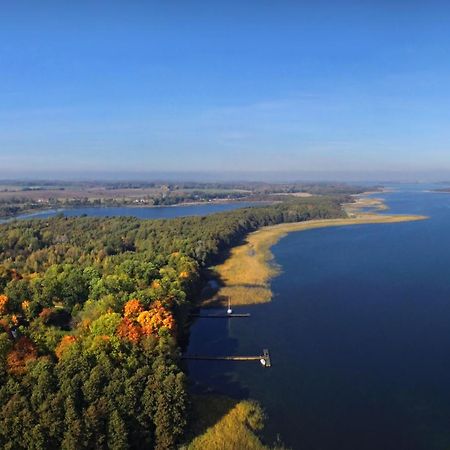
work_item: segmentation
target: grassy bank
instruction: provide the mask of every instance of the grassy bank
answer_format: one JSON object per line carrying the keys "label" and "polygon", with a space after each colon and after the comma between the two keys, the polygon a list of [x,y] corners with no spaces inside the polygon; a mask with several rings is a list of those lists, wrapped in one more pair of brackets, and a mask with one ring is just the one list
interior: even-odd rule
{"label": "grassy bank", "polygon": [[222,395],[199,395],[193,397],[191,426],[187,444],[180,448],[184,450],[221,450],[225,449],[248,450],[270,450],[281,449],[281,446],[267,447],[258,438],[257,434],[263,427],[265,417],[261,408],[256,402],[249,400],[236,400]]}
{"label": "grassy bank", "polygon": [[228,259],[223,263],[214,268],[222,286],[216,295],[205,301],[205,305],[226,305],[226,300],[229,296],[233,306],[269,302],[272,297],[269,281],[278,272],[278,268],[272,263],[273,257],[270,248],[289,232],[301,231],[319,228],[365,224],[394,223],[427,219],[423,216],[401,215],[356,214],[358,209],[353,209],[354,216],[346,219],[330,219],[281,224],[262,228],[255,232],[249,234],[244,244],[233,248]]}

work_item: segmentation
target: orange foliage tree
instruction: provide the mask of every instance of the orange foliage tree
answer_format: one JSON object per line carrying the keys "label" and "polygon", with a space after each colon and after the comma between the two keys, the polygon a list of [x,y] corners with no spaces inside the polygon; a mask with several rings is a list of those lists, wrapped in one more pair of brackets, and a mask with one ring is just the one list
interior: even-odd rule
{"label": "orange foliage tree", "polygon": [[45,307],[47,308],[43,308],[39,315],[40,318],[42,318],[44,323],[47,323],[50,319],[51,315],[52,317],[53,312],[52,308]]}
{"label": "orange foliage tree", "polygon": [[57,346],[55,350],[55,354],[59,360],[66,349],[67,350],[72,344],[76,342],[76,336],[66,335],[61,340]]}
{"label": "orange foliage tree", "polygon": [[37,359],[37,350],[33,342],[28,338],[23,336],[18,339],[13,348],[7,356],[7,369],[10,374],[19,375],[25,373],[27,363]]}
{"label": "orange foliage tree", "polygon": [[144,309],[142,305],[139,300],[135,299],[132,299],[127,302],[124,307],[124,316],[129,319],[133,320],[137,318],[138,317],[140,313],[144,311]]}
{"label": "orange foliage tree", "polygon": [[152,334],[157,335],[160,329],[164,327],[164,328],[168,329],[171,333],[175,333],[175,321],[173,316],[171,312],[162,305],[160,301],[156,301],[152,307],[149,311],[144,311],[140,313],[137,319],[138,322],[141,326],[144,334],[148,335]]}
{"label": "orange foliage tree", "polygon": [[142,335],[142,329],[140,325],[126,317],[125,316],[120,323],[117,329],[117,335],[122,339],[128,340],[134,343],[138,343]]}
{"label": "orange foliage tree", "polygon": [[124,317],[121,321],[116,330],[117,334],[120,338],[137,344],[143,335],[158,335],[160,329],[164,328],[168,330],[173,334],[175,331],[175,321],[172,314],[168,309],[164,307],[160,301],[155,302],[149,310],[145,310],[140,301],[136,299],[132,299],[125,304],[124,309]]}
{"label": "orange foliage tree", "polygon": [[5,295],[0,295],[0,315],[3,315],[7,314],[8,310],[8,304],[9,300],[7,296]]}

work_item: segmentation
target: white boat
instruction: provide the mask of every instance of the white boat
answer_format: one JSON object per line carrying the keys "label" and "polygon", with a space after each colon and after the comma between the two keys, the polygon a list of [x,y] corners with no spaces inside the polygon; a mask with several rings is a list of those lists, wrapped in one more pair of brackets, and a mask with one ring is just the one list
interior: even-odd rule
{"label": "white boat", "polygon": [[232,312],[230,298],[228,298],[228,305],[227,314],[232,314]]}

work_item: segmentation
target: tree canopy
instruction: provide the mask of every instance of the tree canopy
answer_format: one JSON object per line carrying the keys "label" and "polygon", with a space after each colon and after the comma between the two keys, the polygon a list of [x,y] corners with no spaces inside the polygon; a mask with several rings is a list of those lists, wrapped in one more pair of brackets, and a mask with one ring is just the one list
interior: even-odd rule
{"label": "tree canopy", "polygon": [[225,249],[237,243],[245,234],[262,226],[285,222],[344,216],[338,198],[312,197],[200,217],[190,217],[167,220],[140,220],[133,218],[57,218],[16,222],[0,225],[0,447],[7,449],[98,449],[173,448],[182,436],[188,419],[188,395],[185,376],[180,365],[179,337],[183,332],[188,310],[195,304],[201,284],[201,269],[211,263]]}

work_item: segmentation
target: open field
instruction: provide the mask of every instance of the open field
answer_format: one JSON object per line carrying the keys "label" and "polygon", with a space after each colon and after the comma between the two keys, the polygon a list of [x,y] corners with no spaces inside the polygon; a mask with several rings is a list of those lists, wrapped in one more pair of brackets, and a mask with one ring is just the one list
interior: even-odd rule
{"label": "open field", "polygon": [[79,189],[71,188],[59,189],[35,189],[25,190],[21,189],[4,191],[0,191],[0,200],[7,200],[17,198],[37,201],[40,199],[44,200],[55,199],[80,199],[84,198],[91,199],[103,199],[129,198],[131,199],[157,195],[162,191],[156,188],[120,189],[92,188],[81,188]]}
{"label": "open field", "polygon": [[205,305],[226,305],[227,298],[231,298],[231,304],[235,306],[268,302],[273,298],[269,283],[271,278],[277,274],[279,269],[272,263],[273,257],[270,248],[289,232],[302,231],[319,228],[365,224],[396,223],[401,222],[423,220],[426,216],[404,215],[386,215],[366,214],[362,213],[354,217],[343,219],[314,220],[305,222],[287,223],[263,228],[248,235],[245,243],[232,249],[229,257],[223,264],[213,267],[222,285],[216,295],[205,301]]}
{"label": "open field", "polygon": [[273,195],[284,196],[288,196],[304,198],[313,196],[313,194],[306,192],[296,192],[292,193],[277,193]]}
{"label": "open field", "polygon": [[191,187],[185,187],[182,183],[178,184],[158,182],[153,183],[125,182],[104,182],[92,182],[76,182],[72,183],[60,182],[31,183],[22,182],[12,183],[0,182],[0,201],[6,201],[16,199],[21,199],[31,201],[55,199],[62,200],[85,199],[91,200],[112,199],[136,199],[162,197],[173,195],[178,196],[185,196],[189,198],[205,195],[208,199],[215,196],[221,198],[238,194],[242,196],[252,194],[253,190],[224,186],[223,188],[212,185],[203,185]]}
{"label": "open field", "polygon": [[72,182],[28,182],[22,181],[12,182],[0,181],[0,201],[6,201],[16,199],[22,199],[31,201],[55,199],[65,200],[78,199],[120,199],[125,198],[130,199],[160,196],[185,196],[191,199],[204,196],[208,199],[215,196],[219,198],[227,198],[227,196],[276,195],[298,197],[307,197],[314,195],[354,194],[362,191],[362,188],[340,185],[316,184],[312,183],[307,185],[299,183],[289,184],[245,183],[174,183],[156,182],[152,183],[142,182]]}
{"label": "open field", "polygon": [[60,184],[47,182],[42,185],[38,184],[9,184],[0,183],[0,218],[5,219],[26,213],[30,213],[45,209],[99,206],[165,206],[195,204],[210,202],[220,202],[237,201],[251,197],[256,201],[260,200],[252,191],[248,190],[203,186],[198,189],[194,187],[187,188],[177,185],[154,183],[150,187],[146,184],[133,183],[101,184],[97,182],[72,184]]}

